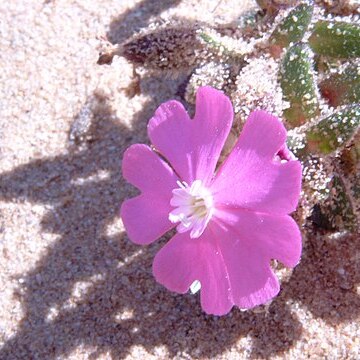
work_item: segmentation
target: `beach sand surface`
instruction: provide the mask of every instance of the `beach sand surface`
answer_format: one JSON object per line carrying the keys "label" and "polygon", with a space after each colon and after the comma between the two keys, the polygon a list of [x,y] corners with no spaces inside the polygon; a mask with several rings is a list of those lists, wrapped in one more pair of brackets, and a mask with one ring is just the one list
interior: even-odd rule
{"label": "beach sand surface", "polygon": [[124,150],[133,143],[147,143],[146,124],[160,102],[174,98],[182,80],[145,72],[137,85],[132,65],[122,58],[115,58],[111,66],[100,66],[95,63],[105,38],[120,42],[126,41],[137,31],[155,21],[178,17],[199,21],[227,23],[255,5],[253,1],[228,0],[129,0],[55,0],[51,1],[15,0],[0,3],[0,259],[0,360],[19,359],[237,359],[260,358],[283,359],[355,359],[360,357],[360,243],[358,238],[315,236],[307,241],[301,262],[267,311],[245,312],[235,308],[225,317],[208,316],[202,312],[198,295],[176,295],[155,282],[151,269],[153,257],[167,239],[143,248],[132,244],[126,236],[118,213],[121,202],[137,193],[121,176],[121,161]]}

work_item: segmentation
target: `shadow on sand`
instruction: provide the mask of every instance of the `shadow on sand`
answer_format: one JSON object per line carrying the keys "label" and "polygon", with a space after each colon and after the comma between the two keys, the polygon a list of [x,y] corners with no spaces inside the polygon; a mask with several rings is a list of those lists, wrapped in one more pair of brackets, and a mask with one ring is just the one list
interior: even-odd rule
{"label": "shadow on sand", "polygon": [[[151,273],[152,258],[166,239],[143,249],[132,244],[123,233],[108,234],[108,228],[118,216],[119,204],[127,197],[133,196],[135,190],[121,178],[120,165],[123,152],[132,142],[146,142],[146,122],[158,103],[150,99],[143,110],[134,117],[131,130],[122,125],[105,103],[94,111],[95,119],[90,128],[91,140],[83,150],[72,149],[68,154],[34,161],[0,176],[0,200],[11,202],[28,202],[51,205],[42,222],[43,231],[58,234],[58,239],[32,270],[20,276],[25,280],[18,292],[25,314],[16,334],[0,349],[0,359],[49,359],[67,356],[80,346],[93,350],[91,358],[97,358],[100,354],[109,353],[114,359],[125,358],[134,345],[140,345],[152,354],[157,346],[166,347],[172,357],[186,352],[192,357],[218,357],[243,337],[252,336],[251,357],[267,357],[289,350],[301,337],[303,327],[288,304],[294,302],[304,303],[314,315],[332,324],[350,320],[359,314],[360,300],[350,286],[360,281],[359,261],[360,243],[353,241],[350,246],[346,239],[340,239],[334,244],[321,241],[307,245],[301,264],[296,269],[289,283],[284,283],[282,292],[271,305],[268,313],[241,312],[235,308],[229,315],[219,318],[202,313],[197,296],[172,294],[155,282]],[[69,302],[79,281],[92,284],[83,295],[74,302]],[[350,285],[343,286],[343,277],[336,272],[345,256],[351,266],[344,270],[352,276],[346,280]],[[164,80],[150,76],[145,82],[159,83]],[[101,171],[108,175],[103,178],[91,179]],[[142,1],[139,6],[150,6],[151,1]],[[56,309],[57,315],[49,318],[52,309]],[[132,23],[123,14],[122,21]],[[147,16],[139,22],[146,24]]]}

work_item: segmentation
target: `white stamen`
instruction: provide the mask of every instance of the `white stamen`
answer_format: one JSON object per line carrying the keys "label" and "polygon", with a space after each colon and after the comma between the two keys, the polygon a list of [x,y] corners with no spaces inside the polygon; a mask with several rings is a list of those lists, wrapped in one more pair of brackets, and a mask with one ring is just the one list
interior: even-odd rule
{"label": "white stamen", "polygon": [[172,190],[173,196],[170,201],[170,204],[176,208],[169,214],[169,220],[174,223],[181,222],[177,227],[178,232],[182,233],[191,230],[190,235],[191,238],[198,238],[204,231],[214,211],[213,204],[213,199],[210,191],[203,186],[201,180],[195,180],[190,187],[187,183],[178,181],[179,188]]}
{"label": "white stamen", "polygon": [[191,285],[190,287],[190,291],[192,294],[196,294],[201,288],[201,284],[199,280],[195,280]]}

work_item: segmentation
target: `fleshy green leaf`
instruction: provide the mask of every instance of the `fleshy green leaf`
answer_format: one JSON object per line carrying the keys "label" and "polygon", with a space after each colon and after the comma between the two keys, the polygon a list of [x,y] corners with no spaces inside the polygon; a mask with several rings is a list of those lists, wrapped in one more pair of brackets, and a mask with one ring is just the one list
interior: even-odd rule
{"label": "fleshy green leaf", "polygon": [[306,131],[306,143],[307,152],[323,154],[328,154],[343,147],[355,134],[359,127],[360,121],[360,105],[353,105],[336,112],[329,116],[323,119]]}
{"label": "fleshy green leaf", "polygon": [[319,85],[320,90],[323,96],[329,101],[330,105],[335,107],[341,105],[360,102],[360,63],[356,64],[351,64],[345,67],[341,72],[333,74],[321,82]]}
{"label": "fleshy green leaf", "polygon": [[337,175],[335,175],[332,180],[330,184],[331,191],[330,192],[329,197],[322,208],[322,211],[327,218],[333,229],[345,229],[353,231],[357,228],[357,221],[355,213],[350,199],[347,193],[346,187],[341,178]]}
{"label": "fleshy green leaf", "polygon": [[204,29],[198,32],[198,36],[203,42],[206,48],[210,50],[211,52],[224,57],[231,58],[234,60],[243,58],[244,55],[254,50],[253,45],[243,42],[238,41],[236,42],[232,41],[232,39],[225,36],[222,36],[216,32],[208,29]]}
{"label": "fleshy green leaf", "polygon": [[284,115],[291,127],[295,127],[305,123],[319,114],[319,102],[317,97],[316,84],[314,80],[314,76],[312,66],[312,61],[309,50],[304,44],[296,44],[289,49],[285,55],[280,72],[280,79],[284,100],[290,102],[290,107],[284,111]]}
{"label": "fleshy green leaf", "polygon": [[[291,130],[288,133],[287,144],[289,148],[294,154],[300,158],[304,158],[309,154],[327,155],[328,154],[344,147],[353,137],[358,131],[360,123],[360,105],[356,104],[342,109],[335,112],[331,115],[322,119],[318,122],[310,126],[304,131],[302,127]],[[355,141],[351,148],[352,150],[352,159],[356,158],[357,155],[360,160],[360,144]]]}
{"label": "fleshy green leaf", "polygon": [[300,41],[303,37],[310,23],[312,17],[313,9],[313,5],[306,4],[301,4],[292,10],[290,12],[280,23],[275,29],[272,34],[270,38],[270,43],[283,48],[289,46],[291,42],[296,42]]}
{"label": "fleshy green leaf", "polygon": [[360,25],[345,22],[323,21],[318,21],[315,25],[312,34],[309,39],[309,44],[314,52],[320,55],[339,58],[353,58],[360,57]]}

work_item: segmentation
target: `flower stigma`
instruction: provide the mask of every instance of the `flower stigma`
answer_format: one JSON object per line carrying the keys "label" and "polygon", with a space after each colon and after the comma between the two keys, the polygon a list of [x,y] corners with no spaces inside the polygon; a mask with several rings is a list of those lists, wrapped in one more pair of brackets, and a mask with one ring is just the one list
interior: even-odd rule
{"label": "flower stigma", "polygon": [[169,213],[169,219],[172,223],[176,223],[180,222],[176,230],[181,233],[191,230],[190,235],[191,238],[197,238],[201,236],[212,216],[214,211],[212,195],[208,189],[203,186],[201,180],[195,180],[190,186],[185,182],[177,182],[179,188],[172,190],[173,196],[170,201],[170,205],[176,207],[174,210]]}

